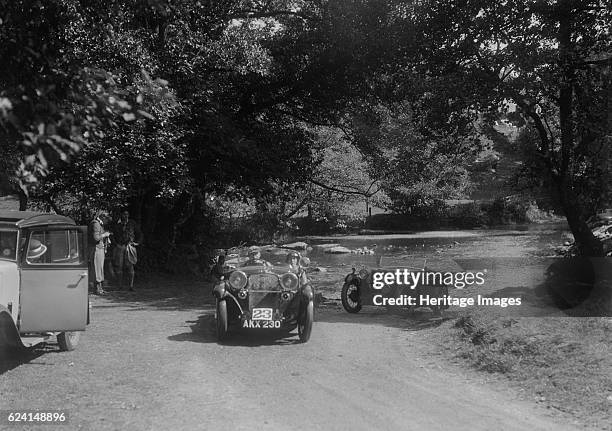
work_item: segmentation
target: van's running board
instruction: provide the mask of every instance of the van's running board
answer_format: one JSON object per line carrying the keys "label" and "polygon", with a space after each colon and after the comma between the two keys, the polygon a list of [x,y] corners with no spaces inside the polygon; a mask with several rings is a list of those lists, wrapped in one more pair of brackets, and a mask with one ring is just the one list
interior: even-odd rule
{"label": "van's running board", "polygon": [[21,337],[21,341],[24,347],[30,347],[34,346],[43,342],[49,341],[49,340],[56,335],[52,334],[47,334],[49,335],[39,336],[41,335],[33,336],[23,336]]}

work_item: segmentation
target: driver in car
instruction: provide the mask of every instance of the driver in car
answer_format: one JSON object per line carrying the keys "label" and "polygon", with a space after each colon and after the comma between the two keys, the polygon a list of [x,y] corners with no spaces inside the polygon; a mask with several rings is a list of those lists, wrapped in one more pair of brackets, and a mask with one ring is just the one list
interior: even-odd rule
{"label": "driver in car", "polygon": [[272,265],[265,260],[261,259],[261,252],[260,248],[256,246],[249,247],[248,256],[248,260],[241,266],[260,266],[271,267]]}

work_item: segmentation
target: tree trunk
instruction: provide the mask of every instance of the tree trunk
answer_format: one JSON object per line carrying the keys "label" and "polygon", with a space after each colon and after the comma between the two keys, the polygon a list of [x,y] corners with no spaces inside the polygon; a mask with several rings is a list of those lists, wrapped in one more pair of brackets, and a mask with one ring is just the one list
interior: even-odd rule
{"label": "tree trunk", "polygon": [[561,160],[557,180],[561,202],[570,228],[573,234],[581,255],[586,256],[603,256],[603,245],[593,234],[586,221],[585,206],[580,203],[574,187],[574,177],[575,173],[574,160],[575,155],[574,148],[576,134],[574,112],[575,59],[574,44],[572,38],[572,29],[574,25],[571,9],[571,2],[559,2],[559,31],[558,35],[560,68],[562,72],[559,93],[559,123],[561,131]]}
{"label": "tree trunk", "polygon": [[28,196],[25,190],[20,186],[17,187],[17,192],[19,199],[19,210],[21,211],[25,211],[27,210],[28,202]]}
{"label": "tree trunk", "polygon": [[596,238],[587,223],[583,208],[570,190],[565,189],[561,185],[560,192],[561,202],[569,225],[581,255],[583,256],[600,257],[604,255],[603,246],[602,242]]}

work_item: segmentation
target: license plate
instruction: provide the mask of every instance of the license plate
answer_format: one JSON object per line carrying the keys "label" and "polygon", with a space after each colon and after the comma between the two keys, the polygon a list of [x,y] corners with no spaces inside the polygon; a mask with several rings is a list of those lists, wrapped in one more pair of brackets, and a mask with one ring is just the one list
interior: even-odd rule
{"label": "license plate", "polygon": [[281,320],[247,320],[249,319],[243,321],[242,328],[261,329],[277,329],[281,327]]}
{"label": "license plate", "polygon": [[252,313],[251,320],[256,321],[261,320],[265,321],[269,321],[272,320],[273,316],[273,309],[271,308],[253,308]]}

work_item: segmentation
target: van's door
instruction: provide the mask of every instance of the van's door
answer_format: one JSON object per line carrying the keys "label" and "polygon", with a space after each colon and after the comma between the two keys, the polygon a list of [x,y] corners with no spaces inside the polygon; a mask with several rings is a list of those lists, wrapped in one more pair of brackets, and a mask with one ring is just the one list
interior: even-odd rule
{"label": "van's door", "polygon": [[86,239],[86,228],[74,226],[66,227],[51,227],[31,228],[25,236],[26,240],[20,257],[21,269],[19,332],[73,331],[84,330],[87,324],[88,302],[88,281]]}

